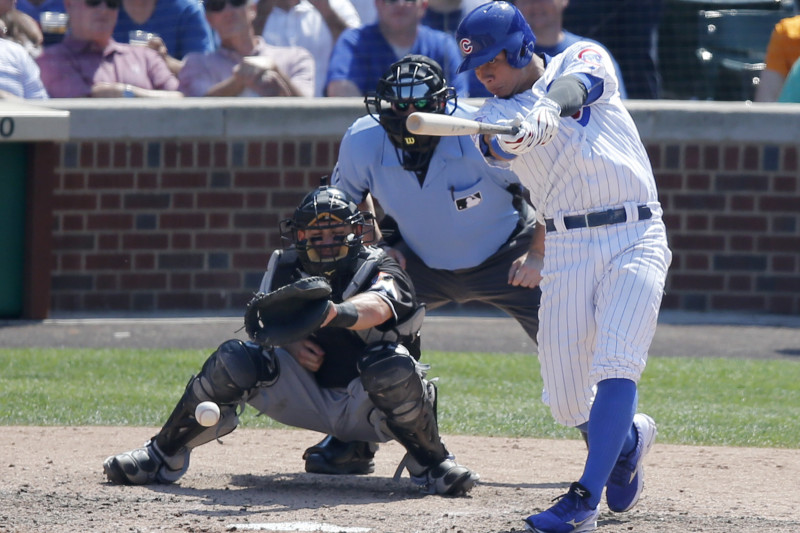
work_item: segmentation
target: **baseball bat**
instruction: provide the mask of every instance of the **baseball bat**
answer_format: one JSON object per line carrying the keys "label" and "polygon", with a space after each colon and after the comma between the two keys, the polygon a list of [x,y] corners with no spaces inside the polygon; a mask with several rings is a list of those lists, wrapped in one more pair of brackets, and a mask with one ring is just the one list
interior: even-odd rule
{"label": "baseball bat", "polygon": [[446,115],[414,112],[407,117],[406,124],[408,131],[414,134],[437,136],[455,136],[475,134],[504,134],[515,135],[518,131],[519,127],[487,123]]}

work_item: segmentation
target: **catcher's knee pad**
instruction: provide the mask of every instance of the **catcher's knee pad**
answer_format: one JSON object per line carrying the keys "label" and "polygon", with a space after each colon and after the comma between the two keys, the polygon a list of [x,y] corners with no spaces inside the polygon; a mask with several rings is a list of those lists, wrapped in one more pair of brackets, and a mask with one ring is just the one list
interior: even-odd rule
{"label": "catcher's knee pad", "polygon": [[276,380],[278,373],[277,360],[272,353],[253,343],[236,340],[229,340],[220,345],[217,349],[206,361],[193,386],[195,392],[200,400],[210,400],[219,403],[236,402],[242,400],[244,395],[253,388],[260,385],[268,385]]}
{"label": "catcher's knee pad", "polygon": [[448,454],[439,437],[436,413],[436,387],[424,379],[425,366],[418,364],[402,345],[390,344],[378,344],[368,347],[359,364],[362,383],[371,400],[387,417],[387,424],[397,439],[407,450],[418,463],[426,467],[440,463]]}
{"label": "catcher's knee pad", "polygon": [[380,343],[368,347],[359,363],[360,372],[362,383],[374,404],[396,422],[412,421],[417,417],[423,404],[424,386],[422,374],[417,369],[417,363],[404,346],[392,343]]}

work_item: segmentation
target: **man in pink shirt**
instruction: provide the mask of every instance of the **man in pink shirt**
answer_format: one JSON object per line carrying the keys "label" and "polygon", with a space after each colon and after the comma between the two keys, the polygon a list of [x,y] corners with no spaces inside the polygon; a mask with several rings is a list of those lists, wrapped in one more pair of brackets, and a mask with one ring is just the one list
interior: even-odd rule
{"label": "man in pink shirt", "polygon": [[56,98],[101,97],[149,97],[174,98],[184,96],[178,90],[178,80],[170,71],[165,61],[156,51],[146,47],[118,43],[111,38],[122,0],[63,0],[69,19],[68,34],[62,42],[46,48],[37,61],[40,67],[42,80],[50,96]]}
{"label": "man in pink shirt", "polygon": [[184,65],[179,73],[180,89],[186,96],[239,96],[248,97],[271,96],[295,96],[314,97],[315,79],[315,60],[309,51],[300,47],[273,46],[266,43],[262,37],[256,36],[252,23],[255,16],[256,4],[247,4],[245,0],[205,0],[205,8],[207,20],[220,39],[220,48],[213,52],[188,54],[184,59]]}

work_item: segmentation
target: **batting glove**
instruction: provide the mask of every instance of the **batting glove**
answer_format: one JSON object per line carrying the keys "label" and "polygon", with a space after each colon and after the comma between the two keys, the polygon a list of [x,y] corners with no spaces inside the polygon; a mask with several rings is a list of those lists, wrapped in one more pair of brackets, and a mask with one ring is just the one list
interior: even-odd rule
{"label": "batting glove", "polygon": [[495,137],[496,143],[500,150],[506,154],[515,156],[524,154],[531,150],[534,145],[535,137],[535,133],[528,122],[525,119],[522,114],[518,113],[513,120],[501,122],[505,125],[516,126],[519,128],[517,133],[513,135],[500,134]]}
{"label": "batting glove", "polygon": [[531,111],[526,117],[525,122],[529,124],[532,131],[534,132],[531,146],[542,146],[547,144],[553,140],[557,134],[560,124],[561,106],[554,101],[548,98],[540,98],[533,107]]}

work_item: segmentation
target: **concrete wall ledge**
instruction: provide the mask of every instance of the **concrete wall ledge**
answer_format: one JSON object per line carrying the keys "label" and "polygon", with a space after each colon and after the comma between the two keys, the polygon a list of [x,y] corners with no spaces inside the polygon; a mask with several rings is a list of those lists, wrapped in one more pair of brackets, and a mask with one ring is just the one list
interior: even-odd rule
{"label": "concrete wall ledge", "polygon": [[[309,99],[287,98],[188,98],[178,100],[121,99],[54,99],[37,104],[48,108],[70,111],[70,140],[145,140],[178,138],[211,139],[311,137],[340,137],[354,120],[366,113],[362,98],[327,98]],[[800,140],[800,104],[766,104],[746,102],[702,102],[665,100],[657,101],[630,100],[626,102],[645,142],[696,139],[707,139],[711,142],[730,141],[769,143],[784,143]],[[470,104],[481,104],[481,99],[467,99]]]}
{"label": "concrete wall ledge", "polygon": [[64,110],[52,109],[30,104],[30,101],[20,102],[8,100],[0,102],[0,142],[54,141],[68,140],[69,135],[69,112]]}

